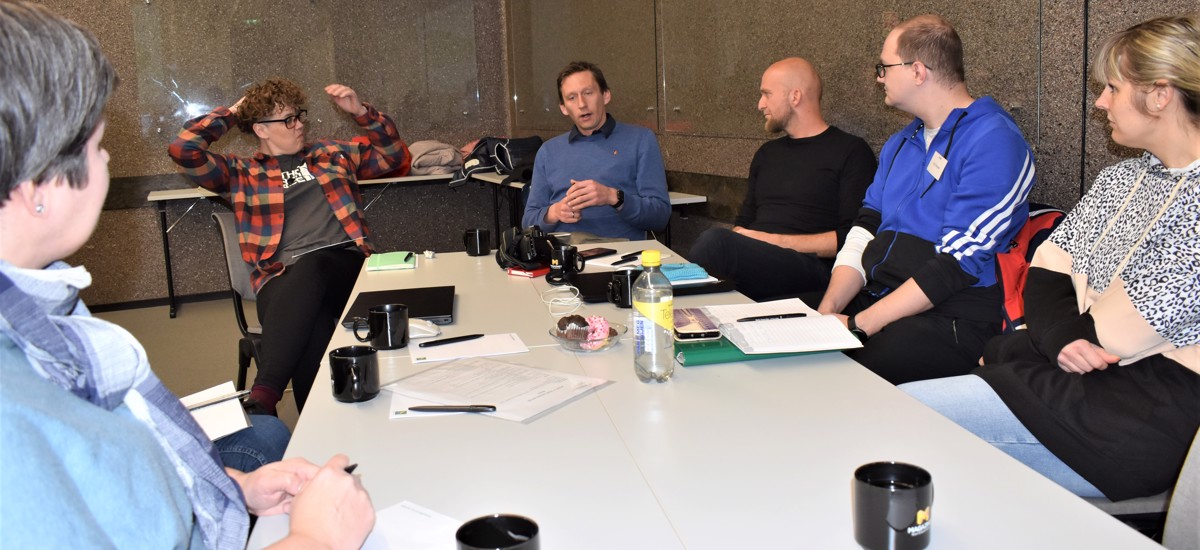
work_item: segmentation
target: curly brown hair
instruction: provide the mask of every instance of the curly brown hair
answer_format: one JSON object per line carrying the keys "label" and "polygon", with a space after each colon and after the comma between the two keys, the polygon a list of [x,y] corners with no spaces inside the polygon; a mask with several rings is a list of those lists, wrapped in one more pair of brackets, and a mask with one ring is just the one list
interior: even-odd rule
{"label": "curly brown hair", "polygon": [[244,132],[252,133],[251,127],[254,122],[269,117],[278,109],[285,109],[290,108],[298,110],[306,103],[306,95],[300,87],[290,80],[282,78],[272,78],[256,84],[248,89],[238,109],[237,115],[239,128]]}

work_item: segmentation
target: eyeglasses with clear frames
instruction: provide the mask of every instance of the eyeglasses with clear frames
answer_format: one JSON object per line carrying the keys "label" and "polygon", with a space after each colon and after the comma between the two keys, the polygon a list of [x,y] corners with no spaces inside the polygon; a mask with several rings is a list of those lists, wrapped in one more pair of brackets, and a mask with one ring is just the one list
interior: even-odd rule
{"label": "eyeglasses with clear frames", "polygon": [[254,123],[267,123],[282,122],[287,129],[293,129],[297,121],[304,123],[307,112],[305,109],[300,109],[295,114],[282,119],[262,120],[257,121]]}
{"label": "eyeglasses with clear frames", "polygon": [[890,64],[875,64],[875,71],[878,78],[884,78],[887,68],[891,67],[911,65],[917,62],[915,61],[908,61],[910,62],[905,62]]}

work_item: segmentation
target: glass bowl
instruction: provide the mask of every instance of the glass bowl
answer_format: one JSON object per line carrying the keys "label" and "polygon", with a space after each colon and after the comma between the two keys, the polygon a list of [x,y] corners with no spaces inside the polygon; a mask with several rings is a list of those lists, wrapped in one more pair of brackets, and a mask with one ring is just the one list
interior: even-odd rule
{"label": "glass bowl", "polygon": [[626,326],[618,323],[610,323],[610,327],[615,333],[608,337],[592,340],[584,340],[570,339],[559,335],[557,326],[549,330],[549,334],[565,349],[576,352],[597,352],[606,350],[617,344],[621,338],[626,332]]}

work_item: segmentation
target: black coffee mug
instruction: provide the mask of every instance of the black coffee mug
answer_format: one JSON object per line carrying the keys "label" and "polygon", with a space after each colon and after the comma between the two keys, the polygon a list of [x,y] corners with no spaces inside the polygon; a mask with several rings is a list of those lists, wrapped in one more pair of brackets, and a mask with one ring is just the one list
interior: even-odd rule
{"label": "black coffee mug", "polygon": [[609,302],[614,304],[620,308],[632,308],[632,285],[641,271],[627,270],[619,270],[612,273],[612,278],[609,282],[607,296]]}
{"label": "black coffee mug", "polygon": [[[402,348],[408,344],[409,336],[408,332],[409,320],[408,308],[402,304],[385,304],[371,307],[366,318],[357,317],[354,321],[354,336],[361,342],[370,342],[373,347],[386,350]],[[365,325],[369,333],[365,337],[359,334],[359,328]]]}
{"label": "black coffee mug", "polygon": [[570,245],[560,245],[552,248],[551,253],[550,271],[547,275],[546,280],[552,284],[564,284],[570,275],[582,272],[586,264],[586,259],[578,253],[577,247]]}
{"label": "black coffee mug", "polygon": [[866,550],[920,550],[926,548],[930,541],[932,503],[934,494],[931,476],[926,470],[913,465],[894,462],[876,462],[859,467],[854,474],[852,494],[855,541]]}
{"label": "black coffee mug", "polygon": [[329,354],[329,359],[332,384],[332,392],[336,400],[343,402],[358,402],[367,401],[375,397],[380,391],[379,369],[377,359],[377,349],[365,346],[347,346],[332,350]]}
{"label": "black coffee mug", "polygon": [[481,256],[489,254],[490,250],[490,237],[488,229],[469,229],[464,232],[463,241],[466,252],[469,256]]}
{"label": "black coffee mug", "polygon": [[503,514],[494,514],[473,519],[463,524],[456,532],[457,550],[539,550],[538,525],[532,520],[523,516]]}

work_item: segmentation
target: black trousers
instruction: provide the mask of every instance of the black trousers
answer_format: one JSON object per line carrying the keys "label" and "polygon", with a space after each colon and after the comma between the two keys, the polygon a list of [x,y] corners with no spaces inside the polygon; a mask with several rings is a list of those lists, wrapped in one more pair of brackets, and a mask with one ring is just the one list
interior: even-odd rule
{"label": "black trousers", "polygon": [[[888,325],[868,340],[862,348],[844,351],[847,356],[894,384],[968,374],[979,365],[986,343],[1000,332],[999,306],[996,321],[985,322],[952,317],[932,312],[927,312],[900,319]],[[852,315],[867,308],[879,299],[861,292],[841,313]],[[802,296],[804,302],[815,309],[820,303],[823,292]]]}
{"label": "black trousers", "polygon": [[262,356],[254,384],[267,386],[282,395],[290,380],[298,410],[302,410],[316,376],[323,356],[364,261],[364,256],[356,247],[334,250],[323,250],[307,254],[264,285],[257,294],[257,311],[262,330]]}
{"label": "black trousers", "polygon": [[738,234],[728,229],[717,227],[706,230],[700,235],[687,255],[689,260],[702,266],[711,275],[734,280],[738,291],[756,301],[765,301],[778,298],[795,296],[809,292],[823,292],[829,283],[832,267],[832,259],[824,260],[813,254],[802,253]]}

